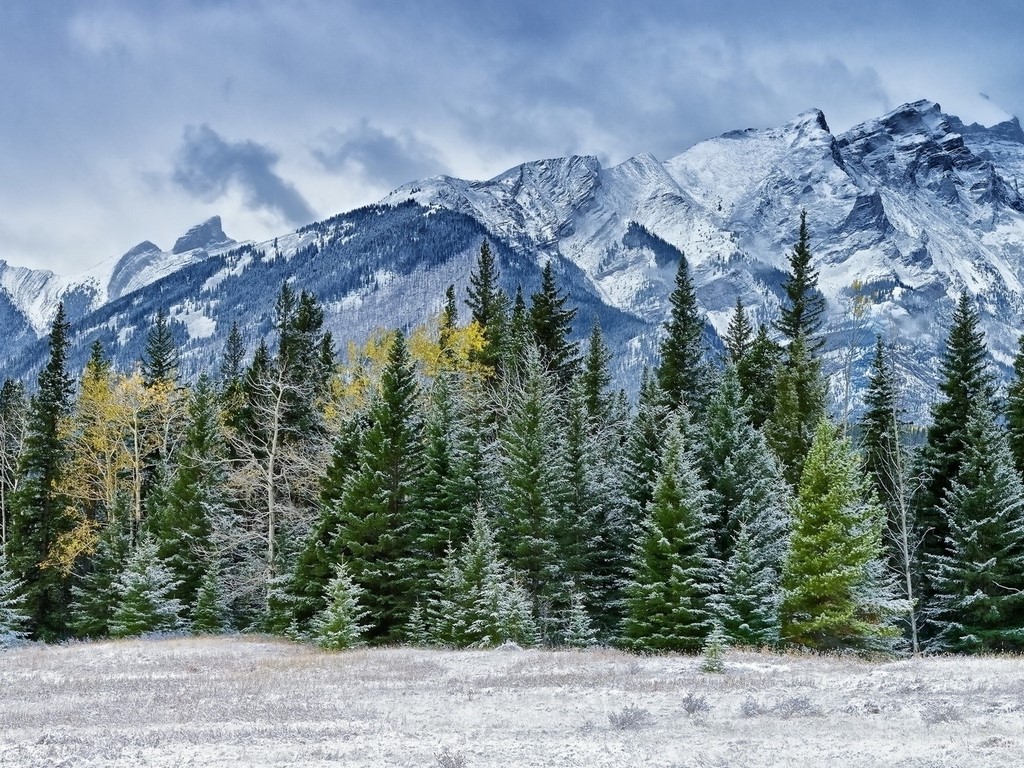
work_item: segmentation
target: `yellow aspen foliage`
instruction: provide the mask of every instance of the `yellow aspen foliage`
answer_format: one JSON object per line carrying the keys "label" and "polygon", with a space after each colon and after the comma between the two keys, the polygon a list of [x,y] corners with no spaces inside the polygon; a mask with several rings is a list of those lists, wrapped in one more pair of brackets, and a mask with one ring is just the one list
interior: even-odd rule
{"label": "yellow aspen foliage", "polygon": [[[407,337],[410,355],[421,378],[428,382],[443,373],[455,373],[482,379],[492,374],[492,369],[478,361],[480,352],[486,344],[482,327],[473,320],[465,326],[446,329],[442,335],[439,315],[414,328]],[[329,425],[337,423],[341,418],[365,407],[375,393],[395,335],[395,330],[376,329],[363,344],[349,343],[345,363],[341,364],[331,382],[330,402],[326,410]]]}
{"label": "yellow aspen foliage", "polygon": [[65,513],[75,521],[74,528],[60,533],[49,549],[46,559],[40,564],[43,569],[56,569],[65,577],[70,575],[77,560],[81,557],[95,553],[99,539],[99,524],[97,520],[87,516],[75,507],[69,507]]}
{"label": "yellow aspen foliage", "polygon": [[82,378],[80,392],[72,415],[65,425],[65,439],[71,454],[69,471],[63,474],[61,491],[76,503],[79,510],[88,518],[96,518],[102,509],[107,515],[114,509],[117,497],[129,487],[125,477],[132,465],[126,443],[124,403],[116,394],[113,376],[107,371],[101,375],[87,375]]}

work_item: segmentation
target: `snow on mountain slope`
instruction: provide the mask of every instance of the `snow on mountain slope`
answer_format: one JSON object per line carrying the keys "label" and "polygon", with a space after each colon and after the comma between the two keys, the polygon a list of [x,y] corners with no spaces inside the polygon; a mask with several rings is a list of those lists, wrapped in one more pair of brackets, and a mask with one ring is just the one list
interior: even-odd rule
{"label": "snow on mountain slope", "polygon": [[[60,276],[48,270],[37,270],[9,265],[6,261],[0,260],[0,286],[7,294],[12,304],[23,316],[37,336],[47,331],[61,301],[65,301],[65,309],[70,318],[77,319],[98,306],[99,286],[94,280],[79,281]],[[8,329],[3,329],[6,337]]]}
{"label": "snow on mountain slope", "polygon": [[188,232],[177,240],[170,252],[165,252],[151,242],[145,241],[134,247],[121,257],[113,269],[107,287],[108,299],[114,300],[212,255],[224,252],[236,245],[236,241],[228,237],[223,231],[220,216],[215,216],[202,223],[190,228]]}
{"label": "snow on mountain slope", "polygon": [[[596,314],[613,327],[622,385],[634,390],[636,374],[656,351],[680,254],[687,256],[709,324],[722,334],[738,296],[763,323],[776,317],[789,254],[796,240],[801,212],[806,211],[821,288],[828,302],[829,369],[835,376],[835,393],[844,392],[847,371],[855,391],[862,384],[876,333],[886,334],[899,348],[912,414],[922,418],[934,393],[938,358],[954,302],[961,289],[976,295],[995,360],[1005,367],[1012,359],[1024,312],[1024,135],[1016,118],[992,127],[966,125],[931,102],[921,100],[834,136],[822,112],[813,109],[776,128],[735,131],[700,143],[663,163],[644,153],[607,169],[594,157],[576,156],[524,163],[484,182],[441,176],[404,184],[378,204],[313,224],[258,246],[232,246],[216,218],[194,228],[168,253],[146,241],[124,255],[111,273],[108,302],[79,325],[82,333],[104,333],[128,360],[138,353],[138,332],[156,308],[168,308],[180,331],[186,360],[212,361],[232,319],[247,324],[252,340],[269,332],[269,308],[282,278],[316,291],[328,308],[328,323],[340,339],[363,336],[378,325],[412,324],[434,310],[449,281],[463,291],[481,236],[489,236],[503,255],[507,289],[536,280],[537,268],[550,260],[581,309],[584,325]],[[39,320],[60,292],[53,276],[22,274],[5,266],[0,278],[19,309]]]}
{"label": "snow on mountain slope", "polygon": [[527,163],[486,182],[468,182],[444,177],[405,185],[385,199],[391,203],[411,197],[422,204],[448,206],[474,216],[495,233],[546,258],[562,259],[579,267],[605,302],[654,325],[666,316],[675,264],[662,263],[636,233],[643,232],[685,253],[693,270],[699,297],[713,327],[723,333],[737,296],[753,307],[760,320],[770,320],[776,313],[788,254],[796,240],[800,211],[807,211],[820,285],[829,303],[828,327],[832,334],[831,369],[862,382],[875,333],[885,333],[908,349],[904,365],[913,409],[921,415],[934,389],[937,360],[953,302],[962,289],[977,296],[995,360],[1004,365],[1012,359],[1024,304],[1024,212],[1017,177],[1024,169],[1024,136],[1016,119],[992,128],[965,126],[929,101],[908,104],[835,137],[821,111],[812,110],[777,128],[736,131],[700,143],[664,163],[644,154],[605,170],[591,157]]}

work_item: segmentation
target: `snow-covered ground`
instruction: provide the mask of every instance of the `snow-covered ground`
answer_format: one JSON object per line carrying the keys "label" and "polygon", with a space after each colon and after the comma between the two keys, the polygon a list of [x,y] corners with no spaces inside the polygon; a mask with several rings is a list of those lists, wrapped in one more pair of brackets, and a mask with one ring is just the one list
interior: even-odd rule
{"label": "snow-covered ground", "polygon": [[407,649],[366,650],[331,655],[306,646],[259,638],[182,639],[27,647],[0,654],[0,766],[438,766],[442,768],[494,766],[902,766],[1020,766],[1024,755],[1024,660],[1009,658],[936,658],[873,664],[858,660],[729,652],[724,674],[705,674],[693,657],[637,657],[610,650],[571,652],[507,650],[462,652]]}

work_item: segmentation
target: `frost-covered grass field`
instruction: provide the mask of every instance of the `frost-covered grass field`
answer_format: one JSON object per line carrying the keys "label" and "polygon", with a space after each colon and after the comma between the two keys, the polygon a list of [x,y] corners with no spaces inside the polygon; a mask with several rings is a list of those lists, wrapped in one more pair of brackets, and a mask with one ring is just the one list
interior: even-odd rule
{"label": "frost-covered grass field", "polygon": [[144,640],[23,648],[0,654],[0,766],[467,766],[898,766],[905,768],[932,766],[1019,766],[1024,764],[1024,660],[1009,658],[936,658],[871,664],[860,660],[729,652],[724,675],[699,672],[699,659],[687,657],[638,657],[608,650],[573,652],[506,650],[466,652],[387,648],[334,654],[267,638]]}

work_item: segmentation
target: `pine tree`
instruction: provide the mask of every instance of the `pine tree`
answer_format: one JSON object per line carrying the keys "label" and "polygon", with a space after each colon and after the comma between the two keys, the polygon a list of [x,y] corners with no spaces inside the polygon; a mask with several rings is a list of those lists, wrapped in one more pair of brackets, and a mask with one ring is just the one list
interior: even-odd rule
{"label": "pine tree", "polygon": [[169,567],[177,586],[173,594],[185,608],[185,617],[189,616],[196,603],[201,584],[214,555],[208,549],[216,518],[229,515],[229,501],[223,489],[227,479],[224,467],[225,450],[220,431],[220,415],[214,386],[206,376],[202,375],[191,394],[188,405],[188,424],[182,446],[177,453],[172,475],[159,503],[149,518],[149,528],[157,538],[159,556]]}
{"label": "pine tree", "polygon": [[702,475],[708,492],[708,510],[713,536],[709,545],[720,580],[712,600],[715,612],[725,631],[735,642],[747,645],[771,645],[778,639],[778,592],[788,532],[791,497],[780,468],[761,433],[750,425],[734,366],[728,366],[720,387],[709,403],[705,427],[699,449]]}
{"label": "pine tree", "polygon": [[884,650],[891,647],[895,633],[890,622],[900,606],[888,592],[881,566],[883,512],[872,499],[849,440],[841,437],[836,426],[821,420],[799,486],[789,550],[782,577],[782,637],[785,642],[818,650],[858,649],[867,651]]}
{"label": "pine tree", "polygon": [[734,312],[723,341],[726,349],[728,362],[737,366],[750,350],[754,341],[754,329],[748,318],[741,298],[737,297]]}
{"label": "pine tree", "polygon": [[902,464],[902,458],[899,454],[900,435],[906,428],[898,402],[894,372],[889,364],[887,350],[883,340],[880,335],[876,340],[876,346],[870,369],[868,386],[864,395],[865,411],[861,421],[861,444],[864,457],[864,466],[878,498],[890,513],[901,493],[899,468]]}
{"label": "pine tree", "polygon": [[674,410],[683,403],[695,413],[700,413],[713,386],[714,376],[708,361],[703,337],[705,322],[698,305],[696,294],[686,258],[682,257],[679,263],[674,289],[669,298],[671,309],[670,319],[666,324],[666,335],[660,347],[660,361],[656,371],[657,382],[669,409]]}
{"label": "pine tree", "polygon": [[598,631],[593,625],[586,604],[584,596],[579,592],[571,592],[569,608],[566,613],[564,630],[562,631],[564,644],[569,647],[578,648],[585,648],[594,646],[598,644]]}
{"label": "pine tree", "polygon": [[914,525],[907,454],[903,446],[907,428],[899,402],[895,373],[885,344],[879,336],[871,365],[869,382],[864,395],[865,411],[860,423],[863,464],[876,496],[886,513],[885,546],[889,568],[908,607],[906,618],[910,649],[915,653],[919,651],[918,634],[919,619],[916,606],[916,578],[920,567],[918,561],[918,538]]}
{"label": "pine tree", "polygon": [[507,564],[500,556],[495,534],[483,512],[477,512],[469,538],[456,550],[451,550],[444,560],[436,591],[427,603],[426,622],[430,636],[436,644],[458,647],[494,647],[510,641],[528,647],[537,643],[538,631],[533,616],[533,606],[527,591],[520,584]]}
{"label": "pine tree", "polygon": [[518,284],[504,338],[504,348],[501,367],[507,377],[521,373],[529,346],[534,343],[533,329],[531,325],[530,316],[522,291],[522,286]]}
{"label": "pine tree", "polygon": [[[946,517],[941,510],[941,504],[953,482],[958,480],[966,446],[966,427],[972,407],[979,406],[994,410],[994,392],[993,377],[988,366],[988,353],[980,323],[980,316],[965,291],[960,297],[954,313],[941,364],[940,398],[931,408],[932,423],[928,428],[926,442],[919,454],[918,474],[923,478],[913,504],[920,542],[919,553],[922,563],[929,563],[944,555],[952,555],[947,548],[949,533]],[[918,593],[923,609],[928,611],[934,592],[928,568],[921,571]]]}
{"label": "pine tree", "polygon": [[781,308],[777,329],[791,342],[802,337],[807,353],[812,357],[816,357],[825,341],[818,336],[822,326],[825,307],[825,300],[817,285],[818,274],[811,266],[812,256],[809,245],[809,237],[805,210],[801,216],[798,242],[789,257],[790,272],[783,286],[786,296],[786,301]]}
{"label": "pine tree", "polygon": [[825,415],[826,386],[821,371],[821,362],[808,350],[806,336],[800,335],[795,338],[786,349],[785,363],[778,369],[775,383],[776,397],[773,411],[765,426],[765,433],[770,445],[783,465],[786,479],[794,486],[798,484],[802,474],[804,462],[816,433],[816,427]]}
{"label": "pine tree", "polygon": [[61,569],[43,567],[60,535],[69,533],[76,525],[69,511],[71,505],[60,490],[69,454],[61,432],[72,407],[73,382],[67,371],[66,361],[70,327],[61,303],[51,327],[49,361],[39,376],[37,392],[30,402],[25,441],[18,472],[22,481],[12,500],[10,527],[5,554],[13,577],[23,586],[24,608],[30,619],[28,630],[33,639],[54,640],[66,635],[69,586]]}
{"label": "pine tree", "polygon": [[1014,459],[1015,466],[1019,474],[1024,475],[1024,333],[1018,339],[1018,351],[1014,361],[1014,373],[1011,381],[1007,388],[1006,409],[1006,422],[1009,434],[1009,443]]}
{"label": "pine tree", "polygon": [[102,530],[94,553],[82,566],[71,590],[73,598],[70,625],[78,638],[102,638],[110,634],[112,621],[119,600],[116,588],[116,582],[123,569],[130,550],[130,517],[126,500],[122,499],[118,510],[113,511],[110,522]]}
{"label": "pine tree", "polygon": [[482,500],[482,456],[479,442],[481,425],[475,417],[477,409],[466,392],[455,392],[457,378],[443,373],[433,384],[424,432],[423,471],[419,482],[412,492],[409,526],[410,553],[406,572],[410,580],[410,589],[416,594],[426,594],[436,580],[443,557],[454,542],[463,541],[469,532],[474,511]]}
{"label": "pine tree", "polygon": [[707,495],[700,480],[694,448],[685,435],[690,430],[685,409],[668,425],[661,471],[653,501],[643,524],[637,544],[631,576],[626,588],[626,616],[622,628],[621,645],[636,651],[699,651],[711,627],[709,600],[714,578],[707,551],[708,528],[705,508]]}
{"label": "pine tree", "polygon": [[927,614],[930,633],[929,649],[946,652],[1021,652],[1024,648],[1024,484],[1016,472],[1004,432],[995,422],[992,412],[979,402],[971,408],[966,426],[960,471],[942,501],[941,510],[946,522],[947,537],[943,554],[931,555],[928,564],[935,595]]}
{"label": "pine tree", "polygon": [[531,346],[528,350],[524,373],[511,395],[512,401],[509,417],[499,431],[500,475],[498,494],[502,511],[496,522],[499,543],[503,554],[515,571],[524,575],[526,589],[537,602],[545,633],[552,627],[548,626],[566,598],[564,564],[558,544],[559,525],[568,524],[565,513],[567,468],[557,418],[561,408],[551,376],[543,367],[537,349]]}
{"label": "pine tree", "polygon": [[222,359],[219,370],[219,382],[221,394],[222,406],[226,414],[232,414],[241,408],[243,400],[243,378],[245,374],[244,362],[246,354],[246,347],[240,330],[236,321],[233,320],[225,345]]}
{"label": "pine tree", "polygon": [[230,624],[230,608],[223,592],[223,586],[221,582],[221,570],[218,563],[215,559],[208,566],[202,576],[197,593],[194,606],[191,612],[191,629],[194,634],[212,635],[222,633]]}
{"label": "pine tree", "polygon": [[534,339],[543,362],[552,373],[561,388],[566,388],[576,373],[578,362],[578,344],[569,340],[572,333],[572,324],[578,311],[574,308],[567,310],[568,296],[560,293],[555,279],[551,259],[543,269],[541,289],[532,295],[529,317]]}
{"label": "pine tree", "polygon": [[587,416],[593,422],[601,423],[608,419],[611,409],[611,404],[608,392],[612,379],[609,367],[612,356],[604,342],[599,323],[595,320],[588,342],[586,353],[583,358],[580,376]]}
{"label": "pine tree", "polygon": [[625,492],[627,499],[625,527],[631,540],[654,497],[654,492],[660,472],[665,425],[668,417],[662,396],[655,381],[645,368],[642,376],[637,411],[627,433],[624,459],[626,470]]}
{"label": "pine tree", "polygon": [[782,359],[782,348],[769,337],[766,326],[762,324],[749,349],[736,364],[737,374],[741,389],[748,406],[751,424],[761,430],[775,409],[777,372]]}
{"label": "pine tree", "polygon": [[147,633],[172,631],[181,628],[180,614],[182,607],[179,601],[171,596],[176,586],[170,569],[159,559],[156,543],[148,537],[143,537],[130,555],[124,569],[115,582],[114,589],[119,599],[109,626],[111,636],[118,638],[129,637]]}
{"label": "pine tree", "polygon": [[458,310],[454,285],[449,285],[446,290],[445,301],[441,314],[439,326],[439,345],[443,354],[451,354],[451,338],[458,325]]}
{"label": "pine tree", "polygon": [[344,561],[337,565],[334,577],[328,585],[326,607],[314,620],[312,629],[317,642],[322,648],[337,651],[358,647],[362,644],[362,636],[366,630],[361,621],[367,614],[360,604],[364,591],[353,579]]}
{"label": "pine tree", "polygon": [[775,550],[783,543],[776,540],[766,541],[762,532],[742,521],[732,546],[732,554],[724,564],[719,591],[712,600],[713,610],[718,626],[727,638],[737,645],[752,647],[774,646],[779,642],[780,622],[781,571],[771,561]]}
{"label": "pine tree", "polygon": [[153,325],[148,332],[142,364],[143,377],[146,386],[151,387],[159,383],[176,384],[179,364],[178,352],[169,321],[165,312],[161,307],[155,316]]}
{"label": "pine tree", "polygon": [[763,434],[751,425],[735,367],[728,366],[720,386],[709,402],[698,451],[702,476],[709,494],[707,505],[715,536],[709,553],[723,563],[729,561],[741,524],[753,526],[766,541],[775,542],[776,552],[765,565],[778,571],[784,551],[790,495],[779,465],[772,453]]}
{"label": "pine tree", "polygon": [[498,286],[500,274],[496,261],[488,243],[485,239],[481,245],[476,271],[470,273],[467,302],[472,314],[472,318],[483,330],[486,345],[479,357],[480,362],[496,370],[499,366],[505,344],[505,338],[508,320],[508,298]]}
{"label": "pine tree", "polygon": [[729,643],[729,638],[723,626],[719,621],[715,620],[712,625],[712,629],[705,641],[702,654],[701,671],[712,674],[719,674],[725,672],[724,656]]}
{"label": "pine tree", "polygon": [[7,564],[6,557],[0,551],[0,650],[11,647],[24,639],[25,635],[24,629],[28,623],[29,618],[22,608],[21,587],[11,574]]}
{"label": "pine tree", "polygon": [[289,583],[289,603],[291,607],[290,633],[302,638],[309,632],[311,620],[326,608],[325,597],[329,583],[335,574],[336,565],[342,558],[344,542],[341,536],[343,524],[343,501],[348,487],[359,467],[365,415],[358,413],[343,421],[334,442],[331,459],[321,480],[320,497],[320,512],[311,532],[297,558],[295,568]]}
{"label": "pine tree", "polygon": [[403,333],[397,333],[392,343],[378,393],[368,413],[369,426],[362,439],[358,469],[345,489],[340,506],[340,548],[356,583],[365,590],[365,607],[368,612],[367,639],[376,642],[398,641],[415,599],[403,569],[409,551],[408,526],[411,521],[413,490],[422,480],[422,421],[420,416],[419,389]]}

